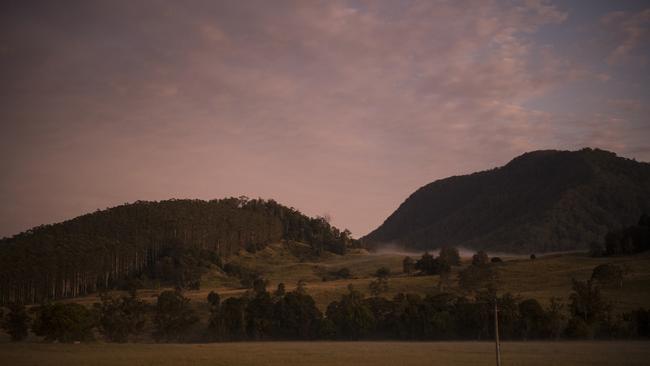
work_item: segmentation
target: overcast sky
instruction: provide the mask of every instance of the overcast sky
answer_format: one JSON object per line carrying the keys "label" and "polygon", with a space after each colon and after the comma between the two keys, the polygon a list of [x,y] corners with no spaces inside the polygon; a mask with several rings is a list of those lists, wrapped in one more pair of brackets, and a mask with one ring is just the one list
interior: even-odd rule
{"label": "overcast sky", "polygon": [[322,1],[20,1],[2,1],[0,14],[0,236],[9,236],[39,224],[58,222],[87,212],[137,200],[239,196],[271,198],[311,215],[330,215],[334,224],[360,237],[376,227],[416,189],[434,180],[502,165],[523,152],[539,149],[578,149],[586,146],[599,147],[629,158],[650,161],[650,4],[646,1]]}

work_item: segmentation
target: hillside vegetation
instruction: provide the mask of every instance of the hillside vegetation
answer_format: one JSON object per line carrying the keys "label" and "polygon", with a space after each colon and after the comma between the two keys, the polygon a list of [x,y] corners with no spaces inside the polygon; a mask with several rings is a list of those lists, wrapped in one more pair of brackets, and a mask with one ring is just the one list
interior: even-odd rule
{"label": "hillside vegetation", "polygon": [[650,211],[650,164],[618,157],[613,153],[600,150],[584,149],[579,151],[537,151],[523,154],[502,167],[469,175],[452,177],[436,181],[416,190],[380,227],[361,239],[370,246],[380,247],[387,244],[417,250],[435,249],[444,246],[460,246],[468,248],[520,253],[536,253],[585,249],[593,242],[601,242],[606,233],[636,223],[641,214]]}
{"label": "hillside vegetation", "polygon": [[271,200],[250,200],[243,197],[209,201],[193,200],[173,200],[157,202],[140,201],[88,214],[57,224],[41,226],[0,241],[0,304],[15,301],[26,303],[39,302],[43,300],[77,296],[101,290],[132,287],[148,287],[166,284],[183,288],[196,288],[200,286],[200,277],[211,266],[221,266],[225,258],[243,251],[254,252],[280,240],[295,240],[306,244],[308,253],[317,256],[329,251],[341,254],[357,243],[347,230],[341,231],[331,226],[324,218],[311,218]]}
{"label": "hillside vegetation", "polygon": [[[644,253],[630,256],[592,257],[585,253],[540,255],[533,259],[522,256],[487,257],[480,266],[494,273],[486,287],[468,287],[462,283],[462,276],[476,266],[476,256],[451,267],[447,275],[426,275],[425,269],[405,274],[404,253],[369,254],[364,249],[354,249],[345,255],[303,256],[306,245],[289,241],[268,245],[255,253],[243,252],[230,258],[228,263],[258,274],[251,285],[245,285],[243,279],[229,276],[217,265],[204,274],[201,289],[179,292],[167,287],[137,290],[137,298],[119,291],[68,299],[61,303],[47,303],[28,308],[32,331],[27,340],[35,340],[37,336],[63,341],[93,339],[92,327],[113,341],[188,341],[193,342],[247,340],[344,339],[469,339],[480,340],[492,337],[489,302],[496,300],[500,303],[504,339],[608,338],[647,337],[647,310],[641,309],[650,307],[650,254]],[[63,316],[76,318],[84,333],[52,333],[52,328],[61,326],[48,323],[51,316]],[[595,269],[604,266],[625,269],[624,277],[614,282],[593,282]],[[591,302],[597,318],[584,317],[576,307],[576,293],[585,286],[589,292],[582,295]],[[125,321],[132,326],[145,322],[120,337],[104,326],[112,324],[117,326]],[[177,311],[183,321],[172,321],[173,328],[162,334],[159,322]],[[5,310],[5,328],[13,317],[20,316],[21,310],[10,305]],[[179,303],[164,310],[162,300]],[[426,257],[413,254],[416,266]],[[122,317],[140,314],[130,321]],[[347,328],[350,323],[360,322],[357,327]],[[160,311],[171,313],[160,319]]]}

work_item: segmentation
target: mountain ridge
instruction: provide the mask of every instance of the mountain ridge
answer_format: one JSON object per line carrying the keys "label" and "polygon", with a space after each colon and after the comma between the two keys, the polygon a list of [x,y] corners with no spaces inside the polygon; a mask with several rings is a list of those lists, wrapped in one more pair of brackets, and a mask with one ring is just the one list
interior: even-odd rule
{"label": "mountain ridge", "polygon": [[528,152],[516,157],[503,166],[466,175],[454,176],[434,181],[416,190],[377,228],[360,239],[367,245],[377,247],[388,243],[409,249],[426,250],[448,245],[522,253],[585,249],[591,242],[601,241],[606,232],[635,222],[641,214],[650,210],[650,164],[620,157],[613,153],[598,149],[586,148],[578,151],[542,150]]}

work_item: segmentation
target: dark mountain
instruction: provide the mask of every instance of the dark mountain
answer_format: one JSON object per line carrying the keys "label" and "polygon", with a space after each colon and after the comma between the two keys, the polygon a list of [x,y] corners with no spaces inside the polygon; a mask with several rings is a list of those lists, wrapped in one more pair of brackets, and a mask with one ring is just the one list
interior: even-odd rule
{"label": "dark mountain", "polygon": [[596,149],[584,149],[579,151],[537,151],[523,154],[502,167],[463,176],[456,176],[436,181],[418,189],[379,227],[361,240],[367,245],[376,246],[391,244],[419,250],[435,249],[444,246],[460,246],[469,248],[522,253],[560,251],[586,248],[591,242],[602,242],[607,232],[635,224],[643,212],[650,212],[650,164],[619,157],[613,153]]}
{"label": "dark mountain", "polygon": [[11,301],[34,302],[49,298],[57,298],[81,295],[98,290],[120,287],[132,279],[167,282],[180,287],[197,287],[202,268],[211,264],[222,265],[222,259],[243,250],[253,251],[263,248],[270,243],[285,240],[299,241],[310,245],[315,256],[326,250],[340,254],[357,242],[350,237],[349,231],[340,231],[321,218],[309,218],[298,211],[269,200],[251,200],[242,197],[208,201],[194,200],[172,200],[157,202],[140,201],[88,214],[61,223],[37,227],[13,237],[0,240],[0,304]]}

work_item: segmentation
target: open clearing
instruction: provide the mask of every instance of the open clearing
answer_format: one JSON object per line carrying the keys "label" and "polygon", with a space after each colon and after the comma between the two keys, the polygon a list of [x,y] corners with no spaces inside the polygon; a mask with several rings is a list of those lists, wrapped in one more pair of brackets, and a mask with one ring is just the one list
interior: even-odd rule
{"label": "open clearing", "polygon": [[[312,366],[341,365],[371,366],[416,365],[495,365],[494,344],[489,342],[265,342],[239,343],[185,344],[48,344],[40,343],[0,344],[0,360],[3,365],[86,365],[90,366],[147,365],[165,366],[200,365],[222,366],[231,365],[267,365],[271,366],[308,365]],[[557,365],[647,365],[650,358],[650,342],[502,342],[502,365],[552,366]]]}

